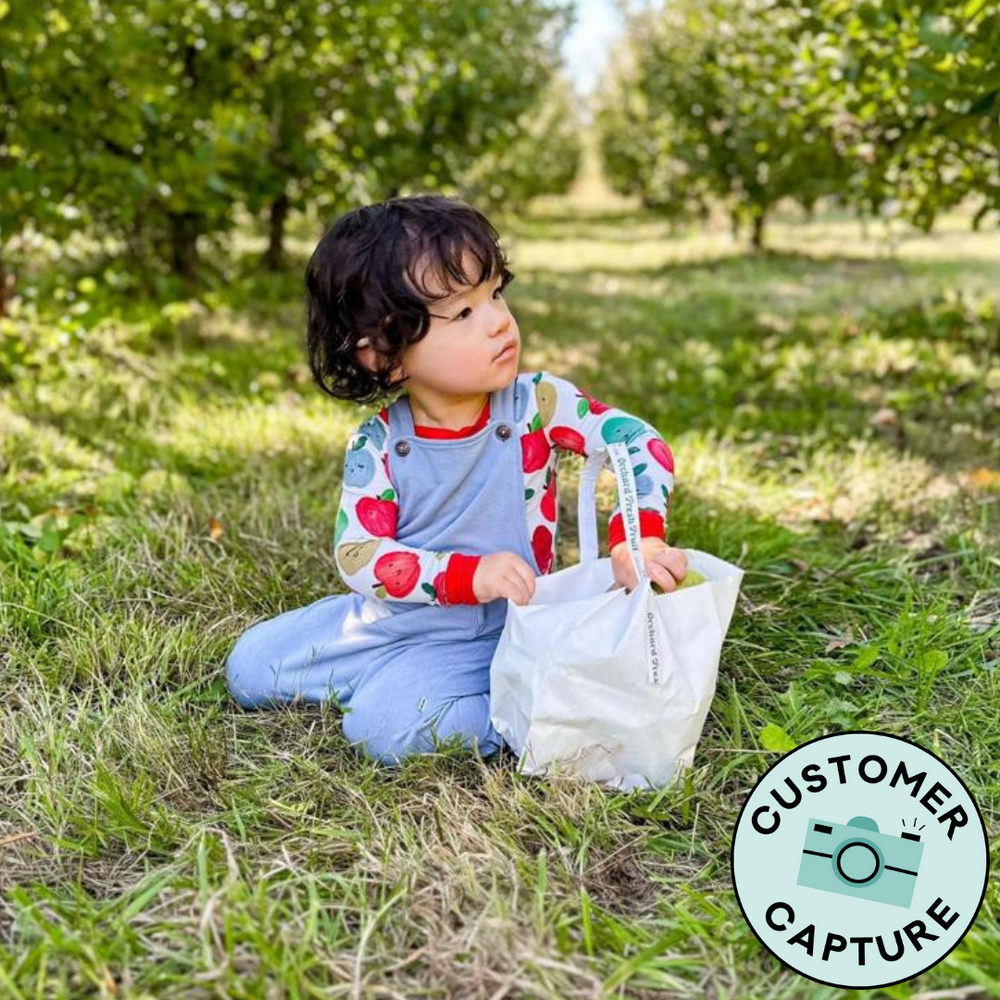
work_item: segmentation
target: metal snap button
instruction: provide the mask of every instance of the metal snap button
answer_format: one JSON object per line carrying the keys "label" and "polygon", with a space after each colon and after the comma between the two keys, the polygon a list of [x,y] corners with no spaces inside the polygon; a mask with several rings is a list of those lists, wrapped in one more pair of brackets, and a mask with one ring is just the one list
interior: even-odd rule
{"label": "metal snap button", "polygon": [[405,456],[409,454],[410,450],[410,444],[406,441],[400,441],[396,443],[395,448],[396,453],[401,456]]}
{"label": "metal snap button", "polygon": [[506,440],[510,437],[512,432],[510,427],[505,424],[500,424],[496,429],[496,436],[502,440]]}

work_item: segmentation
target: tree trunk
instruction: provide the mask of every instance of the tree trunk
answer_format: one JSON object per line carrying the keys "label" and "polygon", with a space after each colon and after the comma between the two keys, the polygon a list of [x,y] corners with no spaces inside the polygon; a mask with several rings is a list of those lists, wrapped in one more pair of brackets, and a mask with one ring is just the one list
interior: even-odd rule
{"label": "tree trunk", "polygon": [[2,250],[0,246],[0,319],[6,315],[6,288],[7,280]]}
{"label": "tree trunk", "polygon": [[980,207],[974,215],[971,222],[971,230],[979,233],[982,221],[991,210],[992,206],[988,201]]}
{"label": "tree trunk", "polygon": [[283,191],[270,206],[269,225],[269,243],[264,258],[264,265],[269,272],[276,272],[282,269],[284,262],[284,254],[283,243],[285,223],[290,209],[290,200],[287,193]]}
{"label": "tree trunk", "polygon": [[188,283],[194,284],[198,279],[200,264],[197,246],[198,229],[197,224],[198,217],[191,213],[169,215],[171,246],[171,264],[173,272],[181,277]]}
{"label": "tree trunk", "polygon": [[740,232],[740,219],[739,214],[736,210],[730,211],[730,227],[732,240],[738,243]]}
{"label": "tree trunk", "polygon": [[751,243],[755,252],[759,252],[763,249],[765,225],[766,219],[766,210],[755,211],[752,217],[752,228]]}

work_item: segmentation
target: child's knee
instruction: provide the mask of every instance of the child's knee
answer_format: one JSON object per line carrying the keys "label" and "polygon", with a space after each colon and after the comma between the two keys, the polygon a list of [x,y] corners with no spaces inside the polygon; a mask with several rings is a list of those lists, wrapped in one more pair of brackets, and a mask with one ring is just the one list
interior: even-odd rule
{"label": "child's knee", "polygon": [[502,742],[500,735],[492,725],[489,693],[485,692],[454,699],[446,704],[436,722],[435,730],[439,738],[444,739],[459,734],[463,745],[470,750],[477,747],[482,758],[488,757],[499,750]]}
{"label": "child's knee", "polygon": [[385,705],[372,703],[365,699],[355,696],[344,713],[342,722],[344,736],[352,746],[356,746],[368,756],[383,764],[396,764],[406,753],[408,748],[405,739],[401,739],[389,731],[389,723],[385,716]]}

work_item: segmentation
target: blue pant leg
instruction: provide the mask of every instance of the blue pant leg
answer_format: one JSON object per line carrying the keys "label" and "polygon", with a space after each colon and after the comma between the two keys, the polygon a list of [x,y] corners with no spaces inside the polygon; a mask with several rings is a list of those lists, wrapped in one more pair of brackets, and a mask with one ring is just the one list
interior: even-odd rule
{"label": "blue pant leg", "polygon": [[504,741],[491,722],[489,686],[489,667],[498,639],[484,639],[404,645],[377,666],[358,678],[342,722],[346,739],[383,764],[399,763],[410,754],[435,752],[436,742],[458,734],[462,745],[469,749],[477,748],[484,759],[499,750]]}
{"label": "blue pant leg", "polygon": [[354,680],[376,656],[385,639],[361,619],[357,595],[330,595],[304,607],[291,610],[252,626],[239,637],[227,660],[226,667],[227,682],[232,697],[244,708],[264,708],[294,701],[322,702],[334,695],[342,706],[347,702]]}

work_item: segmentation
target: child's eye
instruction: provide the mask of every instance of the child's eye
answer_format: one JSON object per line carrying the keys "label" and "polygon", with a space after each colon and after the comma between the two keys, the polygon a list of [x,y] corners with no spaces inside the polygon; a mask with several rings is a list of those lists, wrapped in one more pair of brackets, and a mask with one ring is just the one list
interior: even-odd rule
{"label": "child's eye", "polygon": [[[502,294],[509,281],[501,283],[494,291],[494,299],[498,294]],[[466,318],[466,314],[471,312],[471,308],[466,307],[454,318],[457,320]]]}

